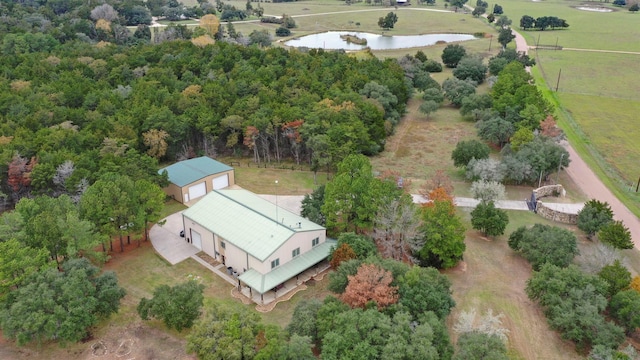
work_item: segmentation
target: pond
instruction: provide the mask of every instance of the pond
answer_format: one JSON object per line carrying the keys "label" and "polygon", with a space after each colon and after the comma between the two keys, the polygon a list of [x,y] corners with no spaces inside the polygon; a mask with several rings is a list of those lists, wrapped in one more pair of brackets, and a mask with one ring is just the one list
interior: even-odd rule
{"label": "pond", "polygon": [[[390,36],[363,32],[331,31],[327,32],[308,35],[287,41],[284,44],[288,46],[297,47],[320,48],[328,50],[336,50],[340,49],[349,50],[360,50],[368,47],[373,50],[386,50],[429,46],[441,42],[455,42],[471,40],[475,38],[473,35],[465,34],[436,34],[414,35],[405,36],[399,35]],[[367,41],[367,45],[359,45],[354,43],[350,43],[342,39],[340,35],[351,35]]]}

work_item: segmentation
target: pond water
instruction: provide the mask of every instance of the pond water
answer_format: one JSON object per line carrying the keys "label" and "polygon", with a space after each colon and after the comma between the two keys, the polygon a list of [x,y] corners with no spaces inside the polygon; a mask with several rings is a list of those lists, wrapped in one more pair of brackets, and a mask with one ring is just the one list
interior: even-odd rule
{"label": "pond water", "polygon": [[581,6],[579,7],[577,7],[577,9],[585,11],[602,12],[611,12],[614,10],[606,8],[602,7],[601,7]]}
{"label": "pond water", "polygon": [[[336,50],[340,49],[349,50],[360,50],[368,47],[373,50],[385,50],[428,46],[436,44],[438,42],[455,42],[471,40],[475,38],[473,35],[465,34],[433,34],[402,36],[400,35],[389,36],[377,34],[361,32],[330,31],[326,32],[308,35],[287,41],[284,44],[288,46],[297,47],[320,48],[328,50]],[[367,45],[360,45],[346,42],[339,37],[342,35],[354,35],[359,38],[367,40]]]}

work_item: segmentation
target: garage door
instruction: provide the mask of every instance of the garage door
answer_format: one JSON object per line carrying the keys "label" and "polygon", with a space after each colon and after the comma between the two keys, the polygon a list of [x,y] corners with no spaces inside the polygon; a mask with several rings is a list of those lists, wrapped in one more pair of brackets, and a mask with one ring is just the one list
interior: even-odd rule
{"label": "garage door", "polygon": [[197,232],[193,230],[191,230],[192,242],[193,245],[199,249],[202,250],[202,246],[201,235]]}
{"label": "garage door", "polygon": [[225,188],[229,186],[228,174],[224,174],[223,176],[220,176],[213,179],[213,189],[221,189]]}
{"label": "garage door", "polygon": [[189,189],[189,196],[190,200],[192,200],[200,197],[205,195],[206,193],[206,186],[205,182],[203,182],[196,185],[190,186]]}

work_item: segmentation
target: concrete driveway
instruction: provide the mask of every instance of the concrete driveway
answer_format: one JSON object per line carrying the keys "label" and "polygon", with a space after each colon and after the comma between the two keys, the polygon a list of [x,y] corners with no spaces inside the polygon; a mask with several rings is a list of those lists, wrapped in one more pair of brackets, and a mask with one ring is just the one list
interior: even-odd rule
{"label": "concrete driveway", "polygon": [[185,238],[180,237],[179,234],[183,227],[182,212],[177,212],[164,219],[165,223],[162,225],[155,224],[150,231],[150,238],[153,246],[160,255],[172,265],[176,264],[198,253],[200,250],[191,244],[186,242]]}

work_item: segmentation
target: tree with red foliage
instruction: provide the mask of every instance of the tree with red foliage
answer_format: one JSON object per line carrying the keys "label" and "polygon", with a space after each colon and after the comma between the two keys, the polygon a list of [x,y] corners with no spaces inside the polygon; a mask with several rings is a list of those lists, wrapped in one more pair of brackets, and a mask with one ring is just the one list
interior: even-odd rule
{"label": "tree with red foliage", "polygon": [[337,269],[340,264],[345,261],[357,258],[355,251],[347,244],[343,242],[331,255],[330,265],[333,269]]}
{"label": "tree with red foliage", "polygon": [[376,303],[379,310],[397,302],[399,298],[397,292],[398,288],[390,285],[393,281],[393,277],[390,271],[385,270],[373,264],[363,264],[358,269],[357,273],[352,276],[348,276],[348,284],[344,292],[341,296],[341,300],[353,308],[365,308],[368,303],[372,301]]}
{"label": "tree with red foliage", "polygon": [[260,163],[260,158],[256,144],[256,140],[259,136],[259,130],[254,126],[247,126],[245,130],[243,144],[254,151],[254,162]]}
{"label": "tree with red foliage", "polygon": [[540,124],[541,132],[542,135],[547,137],[554,138],[558,137],[558,136],[562,135],[562,130],[558,127],[554,118],[552,115],[548,115]]}
{"label": "tree with red foliage", "polygon": [[18,200],[31,184],[31,174],[33,167],[37,164],[37,160],[33,156],[30,161],[16,153],[8,166],[8,183],[13,192],[14,199]]}

